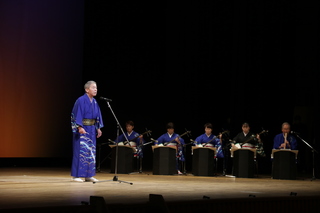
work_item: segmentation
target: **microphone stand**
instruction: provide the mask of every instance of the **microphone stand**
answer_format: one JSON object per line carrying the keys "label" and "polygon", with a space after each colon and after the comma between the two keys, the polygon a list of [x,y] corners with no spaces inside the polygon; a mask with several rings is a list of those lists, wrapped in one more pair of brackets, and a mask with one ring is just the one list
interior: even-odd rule
{"label": "microphone stand", "polygon": [[191,139],[189,140],[192,142],[183,145],[184,149],[184,152],[186,156],[185,155],[185,160],[183,164],[183,173],[184,175],[188,175],[186,168],[187,154],[186,146],[189,145],[195,144],[193,143],[195,142]]}
{"label": "microphone stand", "polygon": [[[112,180],[98,181],[98,182],[113,181],[117,181],[121,183],[122,182],[127,183],[131,185],[134,183],[123,181],[118,179],[117,172],[118,155],[118,143],[117,141],[116,145],[115,168],[115,175]],[[116,116],[111,107],[109,101],[111,100],[107,99],[105,101],[107,102],[108,106],[110,109],[117,123],[117,138],[119,138],[119,129],[120,127],[121,131],[123,134],[127,142],[128,141],[129,141],[124,132]],[[97,182],[93,182],[93,184],[97,183]],[[130,143],[129,144],[130,146]]]}
{"label": "microphone stand", "polygon": [[296,133],[294,134],[302,141],[310,148],[312,149],[312,154],[313,158],[312,162],[313,160],[312,176],[311,181],[316,179],[315,176],[315,169],[314,160],[315,162],[314,158],[315,159],[314,155],[315,151],[318,155],[318,151],[316,150],[308,143],[303,139]]}

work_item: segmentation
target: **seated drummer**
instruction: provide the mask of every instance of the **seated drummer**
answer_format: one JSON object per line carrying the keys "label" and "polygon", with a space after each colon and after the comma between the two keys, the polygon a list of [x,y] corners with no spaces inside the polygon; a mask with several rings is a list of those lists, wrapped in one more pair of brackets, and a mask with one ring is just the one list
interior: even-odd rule
{"label": "seated drummer", "polygon": [[220,143],[222,135],[216,136],[213,134],[212,133],[213,127],[211,123],[206,123],[204,126],[204,131],[206,132],[196,138],[195,141],[197,146],[206,147],[216,147],[219,145],[221,145],[221,143]]}
{"label": "seated drummer", "polygon": [[159,146],[173,146],[177,147],[177,151],[176,158],[177,159],[176,164],[177,173],[179,174],[183,174],[180,171],[181,164],[178,162],[182,161],[186,161],[185,160],[183,152],[183,146],[185,143],[184,139],[178,136],[180,135],[174,132],[174,125],[172,122],[168,122],[166,126],[167,132],[161,135],[154,143],[154,145]]}
{"label": "seated drummer", "polygon": [[[143,135],[141,135],[133,130],[134,128],[134,122],[130,120],[127,120],[125,124],[126,130],[125,134],[126,135],[122,134],[114,141],[120,145],[130,145],[127,143],[130,143],[131,147],[133,147],[135,148],[140,145],[143,144]],[[128,138],[129,142],[127,140]]]}
{"label": "seated drummer", "polygon": [[232,144],[231,142],[232,147],[239,148],[246,148],[251,149],[256,148],[256,144],[260,142],[260,138],[259,134],[256,135],[251,132],[249,124],[246,122],[242,124],[242,132],[238,133],[233,139]]}

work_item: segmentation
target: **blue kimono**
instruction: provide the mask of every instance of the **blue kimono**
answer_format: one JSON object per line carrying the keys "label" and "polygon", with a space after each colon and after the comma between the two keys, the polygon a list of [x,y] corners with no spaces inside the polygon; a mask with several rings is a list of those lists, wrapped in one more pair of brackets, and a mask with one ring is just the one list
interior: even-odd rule
{"label": "blue kimono", "polygon": [[[216,150],[217,154],[216,154],[218,158],[224,158],[223,151],[222,152],[221,142],[219,138],[212,134],[208,137],[205,133],[196,138],[195,140],[197,143],[197,145],[203,145],[208,143],[208,145],[211,145],[216,148]],[[217,137],[214,139],[212,138]]]}
{"label": "blue kimono", "polygon": [[165,133],[162,135],[156,140],[155,145],[161,144],[165,145],[169,142],[174,145],[177,146],[177,159],[181,161],[185,161],[183,150],[183,145],[185,145],[185,142],[183,138],[179,138],[181,144],[179,146],[178,143],[174,140],[173,142],[172,140],[180,136],[178,135],[180,134],[172,133],[174,134],[170,137],[171,136],[167,133]]}
{"label": "blue kimono", "polygon": [[[73,135],[73,155],[71,172],[71,176],[76,177],[91,177],[95,176],[96,172],[96,141],[97,129],[103,128],[103,123],[100,109],[98,104],[94,98],[90,103],[90,99],[87,94],[82,95],[84,96],[79,97],[76,101],[72,110],[71,117],[71,124]],[[78,130],[78,126],[82,126],[87,133],[85,134],[80,134]]]}
{"label": "blue kimono", "polygon": [[[280,146],[283,142],[284,144],[284,134],[282,133],[278,134],[274,137],[274,142],[273,149],[279,149]],[[286,149],[297,150],[297,141],[295,137],[291,134],[288,134],[287,139],[287,140],[290,144],[290,148],[288,147],[286,147]]]}

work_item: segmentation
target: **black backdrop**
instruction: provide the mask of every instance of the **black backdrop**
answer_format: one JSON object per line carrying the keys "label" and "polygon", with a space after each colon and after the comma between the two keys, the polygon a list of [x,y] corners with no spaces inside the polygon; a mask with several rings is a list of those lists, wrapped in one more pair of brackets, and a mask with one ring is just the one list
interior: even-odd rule
{"label": "black backdrop", "polygon": [[[215,135],[225,129],[231,130],[231,138],[241,130],[241,123],[247,120],[251,125],[251,130],[257,133],[264,129],[269,130],[269,134],[264,136],[267,158],[271,152],[273,135],[280,133],[282,122],[287,121],[293,124],[295,115],[300,116],[307,131],[304,136],[306,140],[316,146],[317,139],[314,133],[319,126],[316,121],[319,116],[318,112],[319,92],[317,72],[318,68],[318,25],[316,7],[295,1],[247,1],[243,2],[217,1],[200,2],[182,5],[176,5],[170,2],[165,6],[128,2],[99,2],[85,1],[85,46],[83,82],[91,79],[98,82],[98,96],[112,98],[111,106],[123,128],[126,120],[134,120],[137,132],[144,132],[146,127],[152,131],[152,138],[156,138],[166,131],[165,126],[170,120],[176,124],[176,132],[180,134],[190,129],[193,139],[203,132],[203,123],[213,122]],[[116,137],[116,123],[106,103],[100,102],[105,122],[104,134],[100,141],[105,142]],[[310,158],[304,161],[310,169]],[[307,146],[300,141],[299,144],[302,149]],[[308,148],[304,152],[311,153]]]}
{"label": "black backdrop", "polygon": [[[13,120],[28,124],[19,129],[20,134],[16,134],[16,122],[2,122],[1,157],[51,157],[62,158],[65,165],[70,166],[72,151],[71,142],[70,113],[75,99],[84,93],[83,84],[90,79],[98,82],[98,95],[113,99],[111,106],[123,128],[125,121],[130,119],[135,122],[137,131],[141,133],[147,128],[152,130],[152,138],[156,138],[165,132],[165,124],[170,121],[176,123],[176,132],[182,134],[186,129],[191,131],[191,137],[184,137],[187,142],[203,133],[203,123],[213,122],[215,135],[228,128],[231,138],[241,130],[241,122],[250,122],[253,132],[257,133],[264,129],[269,130],[269,134],[263,136],[267,158],[266,167],[268,171],[273,136],[280,132],[282,122],[287,121],[293,124],[293,130],[300,132],[304,139],[318,149],[319,110],[319,42],[318,4],[301,1],[207,1],[180,4],[172,2],[159,5],[155,2],[105,1],[25,1],[14,1],[1,0],[0,69],[2,87],[7,89],[3,96],[0,113],[3,120]],[[101,144],[116,137],[116,122],[106,103],[99,100],[104,120],[103,136],[97,141]],[[311,150],[299,140],[299,153],[303,160],[300,168],[311,170]],[[148,145],[144,165],[151,167],[152,154]],[[107,146],[103,146],[103,157],[107,156],[110,150]],[[293,119],[300,115],[302,123],[298,124]],[[51,126],[37,124],[44,120]],[[29,165],[28,161],[22,158],[22,163]],[[5,158],[1,158],[0,164],[4,165]],[[10,158],[8,164],[15,165]]]}

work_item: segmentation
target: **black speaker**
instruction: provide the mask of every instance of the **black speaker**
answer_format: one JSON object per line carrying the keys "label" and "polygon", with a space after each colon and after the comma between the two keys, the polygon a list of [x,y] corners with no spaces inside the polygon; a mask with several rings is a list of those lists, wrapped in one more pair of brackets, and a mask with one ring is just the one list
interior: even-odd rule
{"label": "black speaker", "polygon": [[94,207],[96,211],[94,211],[98,213],[101,212],[105,213],[109,213],[111,212],[108,208],[106,203],[103,197],[99,196],[90,196],[90,205]]}
{"label": "black speaker", "polygon": [[153,174],[156,175],[170,175],[177,174],[177,170],[176,165],[177,161],[176,156],[176,149],[171,147],[162,146],[158,146],[153,148],[154,153],[153,154]]}
{"label": "black speaker", "polygon": [[209,148],[195,148],[194,150],[193,148],[192,163],[192,171],[193,175],[198,176],[214,176],[215,158],[214,150],[213,150]]}
{"label": "black speaker", "polygon": [[288,150],[281,150],[277,152],[274,152],[273,156],[272,169],[272,178],[275,179],[285,179],[292,180],[296,179],[297,169],[296,159],[296,155],[295,153]]}
{"label": "black speaker", "polygon": [[233,175],[237,177],[250,178],[254,177],[254,152],[250,150],[246,149],[239,149],[233,152]]}
{"label": "black speaker", "polygon": [[162,195],[154,194],[149,194],[149,201],[146,206],[145,208],[145,212],[160,213],[169,213],[170,211]]}
{"label": "black speaker", "polygon": [[134,157],[133,152],[134,154],[133,148],[126,146],[120,145],[119,147],[118,145],[118,153],[116,153],[116,149],[117,147],[115,146],[112,147],[112,151],[111,156],[112,160],[111,165],[111,173],[113,173],[115,172],[116,156],[117,158],[117,173],[122,174],[128,174],[132,172],[133,172],[133,161]]}

